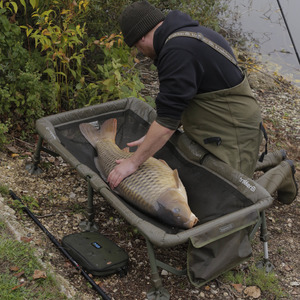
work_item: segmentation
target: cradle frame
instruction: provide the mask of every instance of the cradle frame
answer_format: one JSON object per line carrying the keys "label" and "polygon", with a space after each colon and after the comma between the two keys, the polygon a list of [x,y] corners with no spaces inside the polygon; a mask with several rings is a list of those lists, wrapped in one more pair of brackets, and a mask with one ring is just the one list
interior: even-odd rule
{"label": "cradle frame", "polygon": [[[195,236],[201,236],[201,247],[219,239],[250,226],[252,229],[250,236],[251,240],[260,228],[260,238],[264,246],[264,266],[270,266],[268,254],[268,248],[267,243],[268,237],[266,224],[265,211],[273,202],[273,199],[267,191],[263,191],[262,196],[252,205],[210,221],[196,226],[192,229],[184,230],[174,233],[168,233],[147,220],[142,219],[121,199],[113,193],[109,187],[98,174],[82,163],[64,147],[56,134],[56,128],[62,124],[78,121],[82,122],[87,121],[99,114],[105,115],[113,111],[121,112],[129,109],[136,108],[135,112],[150,123],[155,119],[155,111],[139,100],[135,98],[127,98],[108,103],[100,104],[50,116],[39,119],[36,123],[36,129],[39,135],[39,140],[33,158],[33,163],[26,167],[30,173],[35,174],[40,173],[40,153],[43,151],[55,156],[59,155],[77,171],[81,177],[87,181],[88,191],[87,221],[79,225],[83,231],[90,231],[99,230],[94,221],[93,198],[93,193],[96,192],[106,199],[109,203],[125,220],[138,229],[141,234],[145,237],[151,271],[151,278],[153,287],[148,294],[148,299],[169,299],[169,293],[164,288],[159,273],[158,268],[164,269],[176,275],[182,275],[186,274],[186,270],[179,271],[156,258],[153,246],[168,248],[185,243]],[[47,142],[53,150],[43,147],[43,141]],[[250,179],[251,183],[258,187],[261,190],[265,190]],[[228,230],[219,230],[227,226]],[[229,180],[224,178],[225,181]]]}

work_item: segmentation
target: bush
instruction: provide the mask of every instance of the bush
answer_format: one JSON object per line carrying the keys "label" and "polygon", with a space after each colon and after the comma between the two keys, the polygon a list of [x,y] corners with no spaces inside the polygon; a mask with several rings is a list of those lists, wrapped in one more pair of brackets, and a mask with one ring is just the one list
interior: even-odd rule
{"label": "bush", "polygon": [[5,134],[7,133],[9,129],[8,125],[0,122],[0,150],[2,150],[4,145],[8,143],[8,140]]}
{"label": "bush", "polygon": [[28,50],[23,47],[23,37],[20,29],[15,23],[10,23],[7,14],[7,9],[1,9],[0,12],[0,113],[1,121],[4,122],[10,119],[14,125],[18,125],[22,127],[24,123],[28,129],[32,129],[34,125],[34,120],[44,115],[46,108],[49,112],[53,112],[53,104],[56,96],[53,84],[43,77],[42,70],[44,62],[37,50],[30,54]]}
{"label": "bush", "polygon": [[[10,119],[13,124],[29,133],[33,130],[36,119],[49,114],[77,108],[87,105],[109,101],[130,96],[141,98],[140,92],[143,87],[139,77],[138,71],[135,67],[138,61],[134,52],[125,45],[119,31],[118,19],[123,7],[133,2],[128,0],[63,0],[32,0],[28,1],[0,0],[0,120],[3,124]],[[192,18],[199,20],[201,24],[217,29],[218,25],[217,15],[223,8],[219,1],[203,0],[192,0],[182,4],[180,0],[170,0],[166,1],[150,0],[150,2],[166,13],[171,9],[179,9],[190,14]]]}

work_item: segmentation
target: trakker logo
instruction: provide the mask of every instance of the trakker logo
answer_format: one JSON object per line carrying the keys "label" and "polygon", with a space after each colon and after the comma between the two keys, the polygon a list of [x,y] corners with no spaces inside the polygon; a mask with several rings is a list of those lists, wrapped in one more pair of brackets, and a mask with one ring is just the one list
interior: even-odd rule
{"label": "trakker logo", "polygon": [[244,179],[241,177],[240,177],[239,181],[251,191],[254,192],[256,191],[256,187],[255,186],[250,184],[248,180]]}

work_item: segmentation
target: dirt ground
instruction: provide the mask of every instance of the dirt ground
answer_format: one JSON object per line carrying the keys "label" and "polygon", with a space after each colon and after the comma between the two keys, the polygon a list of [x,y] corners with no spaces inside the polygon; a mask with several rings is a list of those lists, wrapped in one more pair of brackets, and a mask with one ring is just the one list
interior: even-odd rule
{"label": "dirt ground", "polygon": [[[19,196],[25,196],[38,200],[38,206],[31,209],[46,228],[60,241],[66,235],[79,231],[78,223],[85,219],[84,213],[87,203],[87,186],[85,181],[65,162],[60,157],[54,158],[43,152],[42,163],[43,173],[37,176],[29,174],[24,167],[30,161],[35,148],[34,143],[26,143],[14,138],[13,143],[4,151],[0,152],[0,185],[6,185]],[[129,254],[129,264],[127,276],[121,277],[117,275],[93,278],[112,299],[144,300],[151,286],[150,277],[151,272],[144,238],[117,213],[103,198],[95,193],[95,220],[100,228],[100,232],[115,242]],[[269,136],[269,152],[283,148],[288,152],[288,158],[294,160],[297,172],[296,179],[300,182],[300,123],[299,119],[300,105],[300,91],[278,78],[274,78],[260,71],[252,71],[249,75],[251,86],[260,104]],[[300,299],[300,265],[299,261],[300,237],[300,196],[290,205],[283,205],[277,201],[275,196],[274,204],[266,212],[269,235],[269,256],[279,280],[280,286],[287,296],[281,299]],[[98,299],[99,295],[90,287],[78,272],[60,253],[41,230],[24,214],[12,211],[2,205],[0,210],[9,210],[8,222],[14,220],[20,227],[19,236],[25,236],[44,262],[49,264],[55,273],[66,281],[61,281],[71,299]],[[199,288],[194,287],[185,276],[178,276],[162,271],[163,285],[170,294],[170,299],[255,299],[247,294],[244,285],[240,290],[224,280],[222,276]],[[169,249],[156,249],[158,257],[180,269],[185,268],[186,260],[186,244]],[[154,74],[146,69],[141,73],[145,84],[145,95],[155,95],[157,88],[157,81]],[[253,240],[253,255],[248,264],[259,259],[264,251],[258,235]],[[275,299],[272,294],[261,291],[260,299]],[[247,269],[247,264],[242,266],[237,266],[236,270]],[[9,205],[9,198],[5,196],[4,203]]]}

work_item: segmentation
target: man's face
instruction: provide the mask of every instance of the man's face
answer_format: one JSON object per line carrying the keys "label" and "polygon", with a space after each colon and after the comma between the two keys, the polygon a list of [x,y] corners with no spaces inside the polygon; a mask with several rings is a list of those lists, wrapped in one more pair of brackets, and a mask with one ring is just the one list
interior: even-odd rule
{"label": "man's face", "polygon": [[140,52],[145,56],[150,57],[148,58],[154,59],[156,56],[156,54],[154,50],[153,44],[153,40],[146,36],[144,37],[143,37],[134,45],[138,50]]}

